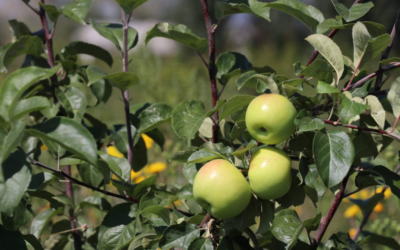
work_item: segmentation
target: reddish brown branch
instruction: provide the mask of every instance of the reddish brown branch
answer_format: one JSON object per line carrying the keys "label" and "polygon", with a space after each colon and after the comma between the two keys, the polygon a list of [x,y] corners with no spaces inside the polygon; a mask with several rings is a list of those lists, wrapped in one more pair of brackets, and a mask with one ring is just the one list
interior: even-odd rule
{"label": "reddish brown branch", "polygon": [[348,179],[348,176],[346,176],[343,181],[342,181],[340,190],[335,197],[335,198],[328,212],[328,213],[324,219],[321,223],[317,232],[313,245],[314,249],[317,249],[319,244],[321,241],[323,237],[325,232],[337,210],[341,202],[344,197],[344,194]]}
{"label": "reddish brown branch", "polygon": [[[215,36],[213,30],[212,23],[209,11],[207,0],[201,0],[202,3],[203,13],[206,25],[208,37],[209,51],[209,56],[208,69],[211,88],[212,98],[212,107],[215,107],[218,100],[218,92],[216,76],[216,68],[215,61],[216,57],[215,42]],[[213,143],[217,142],[218,130],[218,124],[213,124],[212,131],[213,129],[212,140]],[[213,119],[218,122],[218,113],[213,114]]]}
{"label": "reddish brown branch", "polygon": [[[48,58],[48,62],[50,66],[50,67],[54,67],[55,63],[54,59],[53,48],[52,37],[51,37],[49,32],[47,19],[46,14],[43,8],[41,6],[40,9],[39,13],[43,29],[44,33],[47,51]],[[43,4],[45,4],[45,0],[41,0],[39,1]]]}

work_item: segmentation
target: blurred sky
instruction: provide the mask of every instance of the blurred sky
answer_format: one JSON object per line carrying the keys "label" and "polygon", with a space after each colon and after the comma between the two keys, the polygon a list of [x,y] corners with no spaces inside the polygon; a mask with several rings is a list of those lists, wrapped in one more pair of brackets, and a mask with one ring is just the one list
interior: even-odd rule
{"label": "blurred sky", "polygon": [[[275,10],[271,10],[272,23],[246,14],[235,15],[224,19],[217,32],[217,52],[234,51],[244,53],[254,65],[261,66],[273,63],[278,68],[283,67],[277,59],[284,58],[287,66],[287,60],[298,61],[305,63],[313,49],[304,39],[311,33],[302,23],[283,13]],[[183,23],[200,36],[207,37],[202,13],[200,0],[150,0],[134,11],[133,18],[130,25],[139,31],[139,46],[132,51],[143,49],[145,33],[158,22],[165,21],[174,24]],[[116,52],[113,44],[96,33],[90,25],[82,26],[64,17],[60,17],[55,34],[55,51],[59,50],[70,42],[78,40],[99,45],[112,52]],[[41,29],[38,17],[20,0],[0,0],[0,45],[3,45],[11,40],[7,20],[16,19],[27,24],[32,32]],[[379,22],[385,25],[388,33],[390,32],[398,9],[400,5],[400,0],[372,0],[375,6],[370,13],[361,19]],[[99,22],[121,22],[121,12],[119,6],[112,0],[94,0],[87,20],[94,19]],[[177,43],[161,38],[156,38],[150,42],[147,49],[160,57],[177,56],[184,58],[197,55]],[[326,18],[334,18],[337,14],[330,0],[301,0],[307,4],[312,4],[323,12]],[[335,38],[345,55],[352,57],[352,50],[351,31],[340,31]],[[53,4],[60,6],[72,2],[72,0],[47,0],[45,4]],[[341,0],[345,5],[350,6],[355,0]],[[292,68],[285,68],[283,73],[293,72]],[[37,1],[31,1],[31,5],[37,8]],[[209,1],[212,9],[214,1]]]}

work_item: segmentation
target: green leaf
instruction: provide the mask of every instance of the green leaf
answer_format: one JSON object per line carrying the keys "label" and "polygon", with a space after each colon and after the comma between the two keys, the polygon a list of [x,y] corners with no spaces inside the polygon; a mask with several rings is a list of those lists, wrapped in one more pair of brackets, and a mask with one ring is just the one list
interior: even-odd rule
{"label": "green leaf", "polygon": [[93,196],[86,197],[79,205],[79,207],[83,208],[86,207],[94,207],[100,210],[109,210],[111,209],[111,205],[105,198],[93,195]]}
{"label": "green leaf", "polygon": [[108,212],[99,228],[98,239],[99,239],[98,246],[98,250],[109,250],[120,249],[125,246],[129,244],[134,237],[136,232],[135,223],[135,218],[137,215],[137,204],[134,205],[129,203],[123,203],[115,206]]}
{"label": "green leaf", "polygon": [[6,215],[8,214],[1,213],[1,220],[4,227],[8,230],[19,230],[19,228],[30,222],[32,216],[31,212],[27,209],[26,204],[26,200],[22,199],[18,206],[15,209],[11,215]]}
{"label": "green leaf", "polygon": [[291,185],[289,191],[283,196],[275,200],[281,205],[282,208],[288,208],[292,206],[299,206],[303,204],[305,200],[306,196],[305,191],[303,188],[299,188],[301,181],[298,175],[298,171],[292,168],[291,173],[292,177],[291,181]]}
{"label": "green leaf", "polygon": [[317,78],[319,80],[323,82],[331,82],[333,81],[333,77],[332,73],[333,69],[331,65],[326,61],[321,59],[317,59],[308,66],[305,68],[301,70],[300,75],[304,75],[304,76]]}
{"label": "green leaf", "polygon": [[129,14],[135,9],[144,3],[148,1],[149,0],[117,0],[115,1],[119,4],[126,14]]}
{"label": "green leaf", "polygon": [[52,183],[57,180],[57,177],[54,175],[50,173],[46,172],[43,172],[33,175],[30,183],[28,189],[31,190],[37,191],[45,189],[46,187]]}
{"label": "green leaf", "polygon": [[89,11],[93,0],[76,0],[73,2],[65,5],[60,8],[61,13],[64,15],[68,18],[82,25],[86,25],[87,24],[85,20],[85,18]]}
{"label": "green leaf", "polygon": [[182,162],[186,163],[191,155],[196,151],[179,151],[177,152],[171,157],[170,161]]}
{"label": "green leaf", "polygon": [[[18,121],[14,123],[14,125],[10,131],[7,136],[5,134],[1,136],[0,137],[0,143],[1,141],[0,150],[0,164],[5,161],[8,157],[18,146],[23,137],[26,123],[26,121]],[[1,134],[4,131],[0,131]]]}
{"label": "green leaf", "polygon": [[70,118],[78,123],[82,121],[87,105],[87,101],[85,95],[78,89],[74,87],[68,87],[64,92],[58,89],[55,90],[55,95],[56,93],[57,98],[63,106],[67,113]]}
{"label": "green leaf", "polygon": [[370,96],[366,96],[363,103],[369,106],[370,113],[373,118],[382,130],[383,129],[384,129],[386,118],[386,112],[383,107],[379,100],[376,96],[368,95]]}
{"label": "green leaf", "polygon": [[377,174],[383,178],[385,184],[390,187],[391,190],[393,194],[400,198],[400,177],[399,175],[383,166],[376,166],[370,170],[366,170],[371,173]]}
{"label": "green leaf", "polygon": [[29,67],[27,68],[21,69],[14,72],[7,77],[3,83],[0,93],[0,116],[6,121],[10,121],[12,116],[13,116],[15,107],[19,99],[26,90],[34,84],[40,81],[48,78],[55,74],[60,67],[55,67],[51,69],[44,69],[36,67]]}
{"label": "green leaf", "polygon": [[247,228],[255,224],[256,224],[255,219],[255,217],[259,215],[260,208],[260,204],[258,199],[256,199],[252,194],[251,199],[249,204],[243,212],[236,216],[232,218],[223,221],[226,228],[234,228],[242,232],[243,231]]}
{"label": "green leaf", "polygon": [[47,108],[51,108],[51,104],[49,100],[45,97],[39,96],[34,96],[29,98],[20,100],[16,105],[14,111],[13,118],[16,119],[22,118],[25,115],[35,111],[39,111]]}
{"label": "green leaf", "polygon": [[167,228],[164,232],[161,238],[159,243],[159,247],[163,250],[167,250],[171,248],[175,247],[183,249],[187,249],[193,239],[199,237],[200,233],[198,226],[193,224],[189,224],[183,221],[181,224],[174,225]]}
{"label": "green leaf", "polygon": [[66,149],[70,152],[77,155],[86,161],[95,166],[96,166],[97,158],[96,145],[95,141],[90,133],[86,128],[72,120],[64,117],[55,117],[48,120],[41,124],[36,125],[27,130],[27,133],[33,136],[49,140],[56,143],[60,145]]}
{"label": "green leaf", "polygon": [[147,207],[141,211],[141,216],[142,216],[147,219],[150,220],[150,224],[155,227],[161,227],[163,226],[168,227],[170,224],[170,213],[171,213],[167,208],[160,206],[149,206],[151,207]]}
{"label": "green leaf", "polygon": [[367,49],[371,37],[366,27],[363,23],[359,22],[357,22],[353,27],[353,34],[354,54],[354,65],[358,66],[361,62]]}
{"label": "green leaf", "polygon": [[340,49],[336,43],[330,38],[326,36],[319,34],[314,34],[306,38],[306,39],[314,48],[318,50],[321,55],[325,57],[335,70],[336,72],[336,78],[337,82],[338,82],[344,71],[344,63],[342,53]]}
{"label": "green leaf", "polygon": [[190,47],[200,53],[204,53],[208,48],[208,44],[206,39],[198,37],[186,26],[181,24],[179,25],[172,25],[165,23],[158,23],[150,30],[147,33],[145,40],[146,46],[150,40],[156,37],[162,37],[170,39],[178,42]]}
{"label": "green leaf", "polygon": [[324,20],[324,21],[320,23],[317,27],[316,33],[318,34],[322,34],[328,31],[336,28],[337,27],[343,26],[343,22],[341,17],[340,16],[335,19],[333,18]]}
{"label": "green leaf", "polygon": [[347,124],[350,120],[358,115],[362,114],[367,110],[368,106],[359,103],[347,98],[345,94],[342,94],[341,97],[342,100],[339,107],[339,113],[338,115],[341,120],[343,124]]}
{"label": "green leaf", "polygon": [[332,235],[327,242],[325,246],[325,248],[334,250],[341,249],[361,250],[357,244],[352,240],[347,232],[339,232],[337,233]]}
{"label": "green leaf", "polygon": [[[372,37],[375,37],[380,36],[386,33],[386,29],[384,25],[377,23],[366,21],[361,22],[365,25],[369,33]],[[329,29],[353,29],[355,23],[349,23],[342,25],[338,26],[334,26]]]}
{"label": "green leaf", "polygon": [[250,103],[255,97],[256,96],[244,95],[236,95],[227,101],[223,107],[222,110],[220,117],[220,119],[226,118],[226,117],[243,108],[247,107]]}
{"label": "green leaf", "polygon": [[216,76],[218,80],[219,78],[220,83],[223,85],[227,84],[230,79],[236,76],[242,72],[244,72],[251,69],[253,65],[249,62],[245,56],[239,53],[235,52],[228,52],[220,54],[216,62],[217,73]]}
{"label": "green leaf", "polygon": [[[254,79],[258,79],[257,84],[256,91],[259,93],[265,93],[266,90],[270,90],[271,93],[280,94],[280,92],[278,86],[274,80],[270,77],[262,74],[256,74],[249,78],[248,81],[250,81]],[[246,85],[246,82],[243,84]]]}
{"label": "green leaf", "polygon": [[388,100],[391,105],[393,112],[393,113],[395,117],[399,117],[400,115],[400,77],[398,77],[391,85],[390,90],[387,97]]}
{"label": "green leaf", "polygon": [[321,212],[317,211],[316,215],[312,218],[308,219],[303,222],[304,227],[309,231],[314,231],[318,230],[321,220],[322,216]]}
{"label": "green leaf", "polygon": [[337,0],[332,0],[332,2],[337,12],[348,22],[350,22],[358,19],[365,15],[374,5],[372,2],[364,3],[358,3],[354,5],[349,9],[344,5],[342,4]]}
{"label": "green leaf", "polygon": [[32,36],[28,35],[21,37],[15,42],[6,47],[2,46],[5,48],[3,57],[0,55],[0,59],[2,59],[2,62],[0,62],[0,72],[6,72],[6,68],[20,55],[29,54],[39,58],[44,51],[41,39],[37,36]]}
{"label": "green leaf", "polygon": [[227,2],[215,2],[215,17],[219,20],[226,16],[243,13],[252,14],[258,17],[263,18],[270,21],[270,8],[266,7],[266,3],[260,2],[256,0],[240,1],[231,0]]}
{"label": "green leaf", "polygon": [[202,163],[207,162],[214,159],[218,159],[221,158],[221,155],[216,153],[211,152],[207,150],[199,150],[190,155],[190,156],[187,161],[187,163]]}
{"label": "green leaf", "polygon": [[87,184],[95,187],[99,187],[103,180],[103,176],[101,172],[95,167],[89,164],[85,163],[83,163],[77,167],[78,170],[83,182]]}
{"label": "green leaf", "polygon": [[370,134],[367,134],[361,131],[359,131],[353,140],[353,144],[355,149],[355,158],[373,157],[375,158],[379,153],[379,152],[376,145],[375,146],[375,142]]}
{"label": "green leaf", "polygon": [[316,88],[317,93],[326,94],[332,94],[339,93],[339,90],[331,85],[322,81],[318,81],[317,90]]}
{"label": "green leaf", "polygon": [[39,2],[39,6],[44,9],[44,10],[47,14],[47,15],[52,22],[55,22],[62,13],[58,10],[56,6],[47,4],[42,4],[44,3]]}
{"label": "green leaf", "polygon": [[15,208],[17,208],[29,185],[31,178],[31,168],[30,164],[27,160],[25,154],[20,150],[15,150],[2,164],[2,170],[4,177],[4,181],[0,182],[0,212],[7,214],[12,214]]}
{"label": "green leaf", "polygon": [[139,133],[145,133],[154,129],[163,123],[168,122],[171,120],[172,108],[168,105],[162,103],[158,103],[152,105],[141,112],[139,117],[140,121]]}
{"label": "green leaf", "polygon": [[30,233],[37,237],[41,236],[43,231],[51,219],[53,217],[57,214],[57,210],[53,209],[55,208],[50,208],[38,214],[34,219],[31,224],[30,231]]}
{"label": "green leaf", "polygon": [[380,55],[387,48],[391,41],[391,36],[388,34],[384,34],[382,35],[371,39],[368,43],[368,45],[363,58],[361,63],[363,63]]}
{"label": "green leaf", "polygon": [[185,142],[189,145],[191,144],[191,140],[194,139],[197,132],[201,126],[205,118],[206,113],[203,102],[199,101],[187,101],[177,105],[173,110],[171,118],[172,118],[172,126],[175,132],[180,138],[185,140]]}
{"label": "green leaf", "polygon": [[56,195],[52,198],[54,199],[61,203],[62,204],[69,206],[72,208],[74,208],[74,203],[72,199],[66,195],[64,194],[59,194],[61,195]]}
{"label": "green leaf", "polygon": [[365,246],[370,246],[379,245],[388,247],[395,250],[400,250],[400,246],[399,244],[394,238],[376,234],[365,231],[361,231],[361,235],[364,236],[361,241],[357,243],[360,247]]}
{"label": "green leaf", "polygon": [[29,246],[28,244],[30,244],[31,248],[32,246],[34,250],[44,250],[44,249],[40,242],[34,235],[30,234],[26,235],[23,235],[23,237],[25,241],[27,244],[27,246]]}
{"label": "green leaf", "polygon": [[276,9],[286,13],[294,17],[300,21],[308,27],[311,31],[316,32],[317,27],[323,20],[324,22],[324,17],[321,11],[310,5],[307,5],[299,1],[287,0],[278,0],[268,4],[265,6]]}
{"label": "green leaf", "polygon": [[[72,57],[74,57],[79,54],[84,54],[92,56],[99,59],[103,61],[109,66],[111,67],[113,63],[113,59],[110,53],[102,48],[98,46],[91,44],[79,41],[74,42],[70,43],[62,49],[62,54],[65,60],[67,60]],[[84,0],[87,1],[92,1],[90,0]]]}
{"label": "green leaf", "polygon": [[103,102],[105,103],[108,101],[112,94],[112,87],[108,80],[107,80],[101,79],[103,80],[100,80],[94,84],[90,85],[90,88],[92,92],[96,97],[98,101],[97,104],[101,103],[99,102]]}
{"label": "green leaf", "polygon": [[188,250],[212,250],[214,249],[213,246],[211,239],[207,238],[198,238],[194,240],[189,244]]}
{"label": "green leaf", "polygon": [[[116,24],[98,23],[94,21],[96,20],[91,20],[92,24],[92,27],[102,36],[114,43],[118,50],[122,52],[123,50],[123,28],[121,24]],[[127,47],[128,51],[136,46],[136,45],[138,41],[138,32],[134,29],[130,27],[128,29],[128,42]]]}
{"label": "green leaf", "polygon": [[282,210],[275,214],[275,217],[272,224],[272,231],[271,229],[272,234],[281,244],[282,249],[291,249],[296,243],[304,227],[297,214],[295,210],[286,209]]}
{"label": "green leaf", "polygon": [[320,130],[324,128],[325,126],[324,121],[319,118],[314,118],[311,113],[312,112],[302,109],[298,114],[294,121],[295,124],[298,128],[298,132],[302,132]]}
{"label": "green leaf", "polygon": [[265,200],[260,200],[261,206],[262,206],[262,210],[260,213],[260,220],[259,227],[256,233],[259,234],[265,234],[270,228],[273,221],[274,217],[275,204],[273,202]]}
{"label": "green leaf", "polygon": [[103,70],[95,66],[90,65],[87,69],[86,73],[87,71],[88,79],[89,79],[88,86],[90,86],[95,83],[102,79],[111,81],[111,83],[122,91],[124,91],[131,87],[135,85],[139,82],[139,79],[137,75],[133,73],[127,72],[123,72],[115,73],[107,75]]}
{"label": "green leaf", "polygon": [[235,156],[239,158],[241,158],[245,155],[243,154],[248,151],[252,148],[257,146],[257,142],[255,140],[251,140],[246,146],[237,150],[231,154],[231,155]]}
{"label": "green leaf", "polygon": [[101,151],[98,151],[99,156],[108,164],[108,166],[112,172],[118,176],[121,180],[127,181],[130,179],[131,167],[127,159],[125,158],[118,158]]}
{"label": "green leaf", "polygon": [[9,250],[17,249],[20,250],[28,250],[22,234],[18,231],[12,231],[6,230],[0,223],[0,234],[4,240],[1,241],[0,246],[2,249]]}
{"label": "green leaf", "polygon": [[349,136],[345,132],[339,131],[332,131],[320,130],[315,135],[313,143],[313,153],[318,172],[324,183],[329,188],[334,187],[344,179],[349,171],[354,159],[354,147]]}
{"label": "green leaf", "polygon": [[29,28],[26,24],[22,22],[18,22],[17,20],[9,20],[8,22],[12,33],[13,39],[17,40],[23,36],[31,35],[31,32]]}
{"label": "green leaf", "polygon": [[141,199],[143,195],[145,195],[147,192],[148,188],[149,188],[155,185],[157,177],[157,175],[152,175],[139,183],[139,184],[136,185],[134,190],[133,197],[137,199]]}
{"label": "green leaf", "polygon": [[188,164],[184,164],[182,171],[185,177],[191,185],[192,183],[193,185],[194,179],[199,169],[201,168],[202,164],[198,164],[190,163]]}

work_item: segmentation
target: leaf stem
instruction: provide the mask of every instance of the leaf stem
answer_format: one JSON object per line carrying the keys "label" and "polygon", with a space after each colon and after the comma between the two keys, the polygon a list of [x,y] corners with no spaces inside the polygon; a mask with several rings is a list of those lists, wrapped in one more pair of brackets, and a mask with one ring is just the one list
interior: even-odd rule
{"label": "leaf stem", "polygon": [[[140,201],[139,200],[129,196],[125,196],[107,191],[87,184],[74,178],[70,175],[69,175],[65,172],[64,171],[55,169],[37,161],[30,157],[27,158],[30,160],[31,164],[41,167],[52,172],[57,173],[62,175],[66,178],[70,180],[70,183],[73,183],[78,185],[83,186],[92,190],[95,191],[102,193],[106,195],[114,197],[128,201],[131,201],[135,203],[139,203]],[[193,214],[192,214],[178,209],[176,210],[186,216],[193,216]],[[169,208],[170,212],[171,211],[173,210]]]}
{"label": "leaf stem", "polygon": [[396,127],[398,122],[399,122],[400,118],[400,115],[399,115],[394,123],[392,128],[390,132],[388,133],[393,133]]}
{"label": "leaf stem", "polygon": [[[397,15],[391,34],[391,42],[382,54],[380,62],[381,61],[388,59],[389,55],[393,45],[394,39],[395,41],[396,35],[399,31],[400,33],[400,10],[399,8]],[[383,81],[382,83],[382,75],[377,76],[377,77],[374,89],[376,91],[380,90],[384,83]],[[379,69],[381,69],[381,65],[379,65]]]}
{"label": "leaf stem", "polygon": [[23,1],[25,4],[26,5],[35,13],[38,15],[40,15],[39,11],[34,8],[27,2]]}
{"label": "leaf stem", "polygon": [[208,68],[208,64],[205,60],[203,56],[198,52],[197,53],[206,67]]}
{"label": "leaf stem", "polygon": [[[130,114],[129,91],[128,89],[124,91],[122,91],[122,93],[124,104],[124,108],[126,124],[127,128],[128,144],[129,149],[128,150],[128,161],[132,168],[133,161],[134,139],[136,139],[132,137],[132,132],[130,118]],[[128,40],[129,22],[131,18],[132,14],[131,12],[127,18],[125,13],[122,9],[123,31],[123,72],[128,72],[128,47],[127,49]],[[136,137],[136,132],[134,137]],[[129,179],[128,182],[130,181]]]}
{"label": "leaf stem", "polygon": [[341,202],[344,197],[344,194],[347,183],[349,177],[347,175],[343,180],[341,184],[341,187],[339,191],[336,195],[334,200],[328,212],[328,213],[324,219],[321,223],[317,232],[313,245],[314,249],[317,249],[319,244],[321,241],[323,237],[325,232],[337,210]]}

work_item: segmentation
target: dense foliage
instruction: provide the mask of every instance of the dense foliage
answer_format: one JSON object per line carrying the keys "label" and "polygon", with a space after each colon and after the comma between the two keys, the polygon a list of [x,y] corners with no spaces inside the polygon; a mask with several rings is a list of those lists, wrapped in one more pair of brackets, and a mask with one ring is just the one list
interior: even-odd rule
{"label": "dense foliage", "polygon": [[[36,14],[44,29],[33,32],[23,23],[13,20],[9,22],[14,40],[0,48],[0,72],[5,73],[12,62],[21,55],[26,57],[20,69],[9,73],[0,90],[0,249],[163,249],[220,249],[360,249],[375,243],[393,249],[400,249],[394,237],[363,230],[369,216],[389,191],[400,199],[400,177],[396,174],[400,169],[371,163],[384,150],[400,141],[400,133],[396,127],[400,114],[400,79],[389,78],[400,68],[400,58],[389,55],[400,27],[399,13],[390,35],[380,23],[357,21],[373,8],[373,3],[357,1],[349,8],[336,0],[331,1],[339,16],[327,19],[318,9],[296,0],[279,0],[268,3],[255,0],[201,1],[209,39],[199,37],[183,24],[158,23],[148,31],[145,40],[146,44],[156,37],[168,38],[189,47],[199,54],[208,71],[211,89],[212,108],[208,111],[202,101],[182,99],[174,108],[164,103],[137,103],[129,98],[128,88],[138,88],[139,78],[129,66],[128,52],[138,44],[138,32],[129,26],[133,11],[148,0],[115,0],[122,10],[122,23],[102,23],[85,19],[93,0],[76,0],[59,8],[40,0],[40,10],[32,8],[28,0],[21,0],[20,4],[27,4]],[[283,197],[273,200],[263,200],[252,193],[250,203],[241,214],[222,221],[212,217],[193,198],[193,185],[196,174],[206,162],[217,159],[229,161],[247,177],[251,157],[258,149],[274,146],[285,151],[293,162],[290,190]],[[215,53],[215,31],[226,16],[242,13],[252,14],[262,21],[270,21],[270,11],[277,10],[296,18],[309,28],[310,34],[306,39],[315,50],[307,64],[287,62],[287,67],[294,67],[295,79],[276,73],[272,65],[257,67],[238,52]],[[238,90],[247,87],[259,94],[279,94],[290,100],[297,112],[294,122],[296,130],[287,140],[275,145],[265,145],[253,139],[246,127],[246,109],[256,96],[239,94],[225,100],[220,98],[227,84],[236,84]],[[174,183],[159,183],[155,174],[132,183],[132,175],[141,172],[148,163],[146,140],[151,140],[163,149],[165,138],[159,127],[168,124],[187,147],[185,151],[174,152],[170,160],[184,164],[182,172],[188,183],[178,188]],[[79,41],[72,42],[60,51],[53,51],[52,40],[58,19],[65,17],[82,25],[90,25],[101,35],[113,43],[122,54],[118,60],[101,47]],[[347,197],[363,213],[359,227],[351,236],[346,232],[324,235],[341,202]],[[89,114],[86,110],[109,100],[112,91],[120,91],[127,123],[109,125]],[[123,58],[122,72],[108,74],[106,69],[93,65],[78,65],[78,54],[86,54],[97,58],[109,66]],[[354,54],[346,56],[332,39],[336,33],[346,29],[352,31]],[[316,207],[314,217],[301,221],[294,207],[300,206],[309,198]],[[100,225],[88,226],[82,211],[86,208],[103,211],[105,215]],[[334,193],[334,199],[327,214],[322,214],[317,205],[327,192]],[[49,207],[38,214],[32,214],[31,203],[33,198],[45,200]],[[90,189],[97,192],[76,202],[73,186]],[[57,162],[55,166],[47,166],[38,160],[45,148]],[[377,188],[371,197],[361,199],[353,196],[371,186]],[[375,73],[364,69],[371,64],[371,60],[380,57]],[[64,184],[61,194],[50,187],[59,181]],[[21,233],[19,229],[30,222],[30,234]],[[111,204],[106,197],[117,197],[123,203]],[[80,176],[71,176],[71,166],[76,166]],[[55,223],[50,222],[55,215],[67,217]],[[301,94],[306,87],[312,90],[311,97]],[[299,238],[302,233],[308,236],[307,242]],[[178,200],[184,204],[184,209],[176,206]],[[309,234],[316,230],[314,240]],[[208,61],[202,56],[208,51]],[[264,117],[271,121],[276,117]],[[212,2],[214,14],[209,6]]]}

